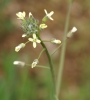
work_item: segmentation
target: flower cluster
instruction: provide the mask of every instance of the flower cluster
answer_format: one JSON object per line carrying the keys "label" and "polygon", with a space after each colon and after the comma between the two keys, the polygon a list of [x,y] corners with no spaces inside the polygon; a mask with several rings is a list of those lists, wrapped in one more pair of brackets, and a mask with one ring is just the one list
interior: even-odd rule
{"label": "flower cluster", "polygon": [[[25,43],[22,43],[15,47],[15,51],[17,52],[21,49],[25,47],[27,43],[32,42],[33,42],[33,48],[36,48],[36,43],[41,43],[41,41],[43,42],[43,40],[38,39],[39,35],[40,35],[40,31],[43,29],[47,28],[47,25],[45,23],[48,19],[53,20],[53,18],[51,17],[54,13],[52,10],[49,14],[46,10],[45,8],[44,10],[46,15],[43,17],[42,22],[39,26],[39,21],[34,18],[31,12],[29,12],[29,17],[26,17],[26,13],[23,11],[24,12],[20,12],[16,13],[16,16],[19,17],[17,18],[21,20],[21,28],[23,29],[24,33],[22,36],[23,38],[27,37],[28,39],[29,40]],[[49,42],[59,44],[61,43],[61,41],[56,39],[52,39],[54,40],[49,40]],[[36,60],[34,60],[32,64],[31,63],[32,68],[36,66],[38,63],[39,62],[37,58]],[[21,65],[21,66],[25,64],[19,61],[15,61],[14,64],[17,65]],[[31,36],[34,38],[29,37]]]}
{"label": "flower cluster", "polygon": [[[30,16],[26,17],[26,13],[24,12],[20,12],[16,13],[16,16],[19,17],[17,18],[21,20],[21,28],[23,29],[24,33],[22,36],[23,38],[27,37],[28,39],[29,40],[25,43],[21,43],[17,46],[15,47],[15,51],[18,52],[19,51],[26,46],[27,43],[32,42],[33,42],[33,48],[36,48],[36,43],[41,43],[42,45],[42,42],[49,42],[57,44],[61,44],[61,41],[57,39],[45,40],[41,40],[40,37],[40,31],[43,29],[47,28],[47,25],[45,23],[48,19],[53,20],[52,16],[54,13],[52,10],[49,14],[45,8],[44,10],[46,15],[42,18],[42,21],[40,25],[39,26],[39,21],[33,17],[32,13],[30,12],[29,11],[29,15]],[[45,47],[40,53],[38,59],[35,59],[31,65],[31,68],[33,68],[37,65],[39,61],[38,61],[42,53],[45,49]],[[77,31],[77,29],[78,28],[74,27],[68,32],[67,37],[71,37],[73,33]],[[14,63],[12,64],[17,65],[24,66],[28,64],[25,64],[25,62],[18,61],[14,61]],[[32,37],[33,38],[30,37],[31,35]]]}
{"label": "flower cluster", "polygon": [[[54,43],[57,44],[61,44],[61,41],[57,39],[45,40],[41,40],[40,35],[40,31],[43,29],[47,28],[47,25],[45,23],[48,19],[53,20],[52,16],[54,13],[52,10],[49,14],[45,8],[44,10],[46,15],[42,18],[42,21],[40,25],[39,22],[39,21],[33,17],[32,13],[30,12],[29,11],[29,15],[30,16],[26,17],[26,13],[23,11],[24,12],[20,12],[16,13],[16,16],[19,17],[17,18],[21,20],[21,28],[23,29],[24,33],[23,35],[22,33],[22,37],[25,38],[25,37],[29,39],[28,40],[26,43],[22,43],[15,47],[15,51],[18,52],[19,51],[26,46],[27,43],[32,42],[33,44],[33,48],[36,48],[37,47],[37,43],[48,42]],[[67,37],[71,37],[73,33],[77,31],[77,29],[78,28],[74,27],[68,32]],[[38,63],[39,62],[38,59],[35,59],[31,65],[32,68],[34,68]],[[23,66],[26,64],[24,63],[19,61],[15,61],[14,63],[15,65],[19,65]],[[42,52],[41,52],[39,56],[40,58],[40,56]]]}
{"label": "flower cluster", "polygon": [[[46,15],[42,18],[42,21],[40,25],[39,22],[39,21],[33,17],[32,13],[30,12],[29,11],[29,15],[30,16],[26,17],[26,13],[23,11],[24,12],[20,12],[16,13],[16,16],[19,17],[17,18],[21,20],[21,28],[23,29],[24,33],[22,36],[23,38],[27,38],[27,42],[25,43],[21,43],[17,46],[15,47],[15,51],[17,52],[19,51],[26,46],[27,43],[32,42],[33,44],[33,48],[36,48],[37,47],[37,43],[40,43],[41,44],[43,48],[39,54],[39,55],[32,63],[28,64],[24,62],[20,61],[14,61],[13,64],[16,65],[23,67],[26,66],[31,66],[31,68],[38,67],[50,69],[48,67],[40,65],[38,65],[39,61],[39,60],[41,56],[44,51],[46,52],[50,67],[53,81],[54,83],[54,79],[55,80],[53,76],[54,76],[54,73],[52,60],[51,58],[52,56],[60,47],[66,40],[66,38],[62,44],[61,41],[58,39],[52,38],[54,39],[47,40],[43,40],[40,38],[40,34],[41,30],[47,28],[47,25],[45,23],[48,19],[53,20],[52,16],[54,13],[54,11],[51,11],[49,14],[45,8],[44,10]],[[59,45],[52,53],[49,53],[47,48],[44,43],[45,42],[49,42]],[[73,34],[73,33],[77,31],[77,29],[78,28],[74,27],[68,32],[67,37],[71,37]],[[54,98],[54,99],[58,99],[56,95]],[[64,51],[62,54],[64,55]],[[53,95],[55,95],[54,93]],[[62,69],[62,66],[61,67]]]}
{"label": "flower cluster", "polygon": [[[48,14],[46,10],[44,10],[46,14],[44,18],[43,17],[42,22],[39,26],[39,21],[33,17],[32,13],[30,11],[29,13],[29,17],[26,17],[26,13],[23,11],[24,12],[20,12],[16,13],[16,16],[19,17],[17,18],[21,20],[21,28],[23,29],[24,33],[22,36],[23,38],[27,37],[28,39],[29,40],[25,43],[22,43],[15,47],[15,51],[17,52],[21,49],[25,47],[25,45],[29,42],[33,42],[33,47],[36,48],[36,43],[41,43],[41,40],[38,39],[38,36],[40,32],[40,30],[47,28],[47,25],[43,22],[46,22],[46,19],[54,20],[53,19],[51,16],[52,16],[54,12],[52,11],[49,13]],[[30,36],[33,36],[33,38],[30,38]]]}

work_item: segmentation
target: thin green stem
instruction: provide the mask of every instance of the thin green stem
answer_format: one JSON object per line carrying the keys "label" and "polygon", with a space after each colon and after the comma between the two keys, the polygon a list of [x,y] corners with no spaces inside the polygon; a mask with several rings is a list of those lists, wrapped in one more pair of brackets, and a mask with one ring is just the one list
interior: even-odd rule
{"label": "thin green stem", "polygon": [[51,42],[51,40],[42,40],[42,42]]}
{"label": "thin green stem", "polygon": [[38,61],[39,59],[41,56],[41,55],[45,49],[45,47],[40,53],[38,57]]}
{"label": "thin green stem", "polygon": [[[64,42],[61,50],[60,62],[58,72],[56,84],[56,96],[58,97],[60,92],[61,86],[62,76],[63,72],[63,68],[64,64],[65,54],[66,42]],[[67,40],[66,39],[66,35],[68,30],[69,23],[70,13],[72,2],[69,2],[69,6],[66,19],[65,27],[63,41]]]}
{"label": "thin green stem", "polygon": [[27,41],[25,44],[25,45],[30,42],[31,41]]}
{"label": "thin green stem", "polygon": [[38,35],[37,35],[39,39],[40,40],[41,40],[41,44],[44,49],[45,47],[45,50],[48,60],[50,66],[51,74],[53,82],[53,87],[54,91],[53,89],[54,93],[55,96],[55,80],[54,73],[53,66],[52,62],[51,57],[45,45],[41,39]]}
{"label": "thin green stem", "polygon": [[36,67],[44,68],[49,69],[51,68],[44,66],[40,65],[36,65]]}

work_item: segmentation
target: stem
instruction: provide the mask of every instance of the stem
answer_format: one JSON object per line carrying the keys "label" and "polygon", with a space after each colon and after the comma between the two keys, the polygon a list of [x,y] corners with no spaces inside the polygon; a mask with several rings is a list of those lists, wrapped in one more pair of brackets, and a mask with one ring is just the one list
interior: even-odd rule
{"label": "stem", "polygon": [[41,39],[38,35],[37,35],[39,39],[40,40],[41,40],[41,44],[44,49],[45,47],[45,51],[47,55],[48,61],[50,66],[51,74],[53,82],[54,96],[55,94],[55,86],[54,73],[53,66],[51,58],[49,53],[45,45]]}
{"label": "stem", "polygon": [[42,40],[42,42],[51,42],[51,40]]}
{"label": "stem", "polygon": [[[65,58],[65,54],[66,42],[64,42],[61,50],[60,62],[59,67],[57,78],[56,85],[56,95],[58,98],[59,94],[59,93],[61,89],[61,84],[63,71],[64,60]],[[71,6],[72,2],[69,2],[69,6],[66,19],[65,26],[64,34],[63,41],[65,41],[67,32],[68,30],[69,22],[70,14]]]}
{"label": "stem", "polygon": [[45,49],[45,47],[40,53],[38,57],[38,61],[41,55]]}
{"label": "stem", "polygon": [[51,68],[44,66],[40,65],[36,65],[36,67],[44,68],[49,69]]}
{"label": "stem", "polygon": [[31,41],[27,41],[25,44],[25,45],[30,42]]}

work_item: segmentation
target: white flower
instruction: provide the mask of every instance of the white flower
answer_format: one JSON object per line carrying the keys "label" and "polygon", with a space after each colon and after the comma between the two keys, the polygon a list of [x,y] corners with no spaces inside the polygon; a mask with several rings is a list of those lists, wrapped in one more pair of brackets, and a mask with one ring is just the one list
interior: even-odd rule
{"label": "white flower", "polygon": [[62,42],[60,40],[54,39],[50,42],[54,43],[59,44]]}
{"label": "white flower", "polygon": [[47,28],[47,25],[45,24],[40,24],[39,28],[40,26],[40,30],[41,29]]}
{"label": "white flower", "polygon": [[32,42],[33,42],[33,47],[36,48],[36,41],[38,43],[42,42],[36,37],[36,34],[33,34],[33,38],[29,38],[28,40]]}
{"label": "white flower", "polygon": [[48,14],[46,9],[44,9],[45,12],[47,17],[51,20],[53,20],[53,18],[51,17],[54,13],[54,11],[52,11],[49,13]]}
{"label": "white flower", "polygon": [[19,45],[15,47],[15,51],[18,52],[20,49],[25,47],[25,45],[26,44],[23,43],[19,44]]}
{"label": "white flower", "polygon": [[22,19],[22,21],[25,17],[26,13],[24,12],[19,12],[15,14],[18,16],[18,19]]}
{"label": "white flower", "polygon": [[72,37],[73,33],[77,31],[77,29],[78,28],[74,27],[68,32],[67,37]]}
{"label": "white flower", "polygon": [[31,65],[31,68],[33,68],[39,63],[38,59],[35,59]]}
{"label": "white flower", "polygon": [[14,61],[13,64],[15,65],[19,65],[23,67],[24,65],[25,67],[25,62],[19,61]]}

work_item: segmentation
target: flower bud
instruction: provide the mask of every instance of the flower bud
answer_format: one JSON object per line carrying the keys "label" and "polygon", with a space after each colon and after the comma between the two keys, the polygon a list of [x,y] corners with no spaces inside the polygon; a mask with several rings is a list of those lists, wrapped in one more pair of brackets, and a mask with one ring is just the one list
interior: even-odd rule
{"label": "flower bud", "polygon": [[67,37],[72,37],[73,33],[77,31],[77,29],[78,28],[74,27],[68,32]]}
{"label": "flower bud", "polygon": [[26,44],[23,43],[19,44],[16,48],[15,46],[15,50],[17,53],[20,49],[25,47],[25,45]]}
{"label": "flower bud", "polygon": [[38,59],[35,59],[31,65],[31,68],[33,68],[39,63]]}
{"label": "flower bud", "polygon": [[47,28],[47,25],[45,24],[40,24],[39,28],[40,26],[40,30],[41,29]]}
{"label": "flower bud", "polygon": [[59,44],[62,42],[60,40],[54,39],[50,42],[54,43]]}
{"label": "flower bud", "polygon": [[23,38],[27,36],[28,35],[24,34],[22,36]]}
{"label": "flower bud", "polygon": [[13,64],[15,65],[19,65],[23,67],[24,65],[25,67],[25,62],[19,61],[14,61]]}

